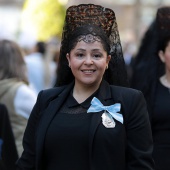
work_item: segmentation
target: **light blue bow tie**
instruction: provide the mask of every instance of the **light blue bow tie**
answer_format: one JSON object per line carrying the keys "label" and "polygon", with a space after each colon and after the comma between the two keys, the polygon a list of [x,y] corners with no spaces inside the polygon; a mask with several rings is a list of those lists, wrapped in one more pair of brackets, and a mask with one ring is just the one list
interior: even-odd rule
{"label": "light blue bow tie", "polygon": [[94,97],[91,102],[91,106],[90,107],[87,111],[87,113],[92,112],[98,112],[104,110],[109,112],[113,118],[122,123],[123,125],[123,118],[122,114],[118,113],[116,113],[120,111],[120,107],[121,107],[120,103],[117,103],[113,105],[108,106],[104,106],[96,97]]}

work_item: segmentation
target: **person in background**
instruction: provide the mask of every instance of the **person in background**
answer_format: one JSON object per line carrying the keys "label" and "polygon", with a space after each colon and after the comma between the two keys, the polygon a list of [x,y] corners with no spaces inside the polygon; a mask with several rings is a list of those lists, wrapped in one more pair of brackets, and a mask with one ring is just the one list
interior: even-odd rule
{"label": "person in background", "polygon": [[37,93],[37,94],[42,90],[54,87],[54,76],[56,75],[55,70],[56,72],[56,64],[58,64],[51,60],[51,58],[49,50],[49,45],[47,46],[45,42],[39,41],[35,44],[35,45],[32,51],[29,55],[27,55],[24,57],[26,64],[28,72],[28,79],[31,84]]}
{"label": "person in background", "polygon": [[[154,68],[150,68],[150,61],[154,61],[155,55],[157,56],[158,40],[159,40],[158,36],[158,32],[157,28],[156,19],[154,19],[149,27],[146,31],[140,44],[140,48],[139,48],[137,53],[134,57],[132,63],[131,62],[132,74],[130,83],[130,87],[140,90],[144,93],[148,93],[147,92],[152,81],[152,76],[154,71],[156,71],[152,69]],[[147,75],[145,71],[145,70],[147,70]]]}
{"label": "person in background", "polygon": [[56,74],[58,64],[60,49],[61,42],[59,37],[52,37],[47,41],[46,45],[47,43],[47,48],[46,57],[45,55],[46,62],[50,69],[48,70],[51,71],[47,74],[46,75],[47,79],[49,80],[49,84],[48,88],[56,86],[55,85],[55,83],[57,79],[57,72]]}
{"label": "person in background", "polygon": [[16,170],[15,162],[17,161],[18,157],[18,156],[17,152],[14,138],[11,126],[11,121],[10,123],[8,112],[6,106],[2,104],[0,104],[0,170]]}
{"label": "person in background", "polygon": [[135,72],[136,78],[142,75],[140,85],[136,83],[133,84],[133,88],[141,89],[147,102],[148,110],[150,118],[153,138],[154,146],[153,152],[153,156],[155,163],[155,170],[169,170],[170,146],[170,106],[170,47],[170,7],[166,7],[162,7],[157,10],[156,18],[151,26],[152,30],[151,35],[155,35],[152,38],[150,35],[150,41],[142,45],[145,46],[150,50],[146,50],[143,48],[143,55],[136,59],[141,72]]}
{"label": "person in background", "polygon": [[123,45],[122,50],[123,48],[123,54],[125,62],[125,64],[127,72],[129,83],[131,82],[132,72],[133,74],[132,65],[134,58],[133,53],[134,55],[135,48],[133,43],[129,41],[130,42],[124,42]]}
{"label": "person in background", "polygon": [[141,92],[133,89],[127,88],[128,84],[125,64],[123,58],[121,44],[117,27],[114,11],[108,8],[105,8],[99,5],[89,4],[79,4],[81,5],[69,7],[66,12],[66,16],[61,45],[60,56],[58,65],[57,84],[55,88],[44,90],[39,93],[37,101],[32,111],[25,133],[23,141],[24,150],[21,156],[17,162],[17,170],[33,170],[37,169],[50,170],[56,169],[63,170],[129,170],[154,170],[154,165],[152,154],[153,144],[149,119],[144,98]]}
{"label": "person in background", "polygon": [[35,104],[37,96],[34,90],[29,87],[29,85],[26,74],[26,68],[22,53],[20,48],[17,43],[13,41],[3,39],[5,40],[0,40],[0,103],[6,105],[8,111],[11,124],[16,144],[18,153],[19,157],[20,156],[23,150],[22,144],[22,140],[26,125],[32,109],[34,104]]}
{"label": "person in background", "polygon": [[45,83],[45,60],[46,46],[44,42],[40,41],[34,45],[32,52],[28,55],[25,56],[24,59],[25,60],[28,72],[28,79],[30,83],[33,87],[38,94],[41,90],[42,90],[46,88]]}

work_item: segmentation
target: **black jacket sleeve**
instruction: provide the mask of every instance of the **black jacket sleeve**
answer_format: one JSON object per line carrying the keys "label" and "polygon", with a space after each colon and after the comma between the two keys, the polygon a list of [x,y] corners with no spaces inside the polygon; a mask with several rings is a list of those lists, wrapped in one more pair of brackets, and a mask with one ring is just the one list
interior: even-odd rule
{"label": "black jacket sleeve", "polygon": [[128,152],[127,159],[128,159],[127,170],[153,170],[154,168],[154,162],[152,158],[153,147],[153,143],[151,129],[146,103],[143,94],[139,91],[135,91],[134,96],[132,92],[131,98],[129,101],[132,103],[128,103],[128,107],[126,107],[127,116],[125,124],[126,125],[127,139],[127,154]]}
{"label": "black jacket sleeve", "polygon": [[19,159],[16,164],[17,166],[17,170],[34,170],[36,169],[35,165],[36,159],[36,134],[40,118],[41,111],[40,108],[40,99],[42,94],[42,90],[38,95],[37,100],[34,106],[30,115],[26,129],[24,134],[23,141],[23,146],[24,150],[20,158]]}
{"label": "black jacket sleeve", "polygon": [[18,158],[18,155],[15,143],[14,136],[12,130],[11,123],[9,118],[7,109],[6,109],[5,105],[0,104],[0,170],[14,170],[16,169],[15,164]]}

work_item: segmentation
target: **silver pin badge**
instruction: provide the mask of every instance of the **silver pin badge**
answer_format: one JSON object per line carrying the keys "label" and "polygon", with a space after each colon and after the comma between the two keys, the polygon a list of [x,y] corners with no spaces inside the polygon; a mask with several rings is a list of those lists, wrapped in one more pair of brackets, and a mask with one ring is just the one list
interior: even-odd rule
{"label": "silver pin badge", "polygon": [[114,128],[116,124],[113,118],[109,113],[105,111],[102,115],[101,118],[102,116],[102,121],[103,125],[107,128]]}

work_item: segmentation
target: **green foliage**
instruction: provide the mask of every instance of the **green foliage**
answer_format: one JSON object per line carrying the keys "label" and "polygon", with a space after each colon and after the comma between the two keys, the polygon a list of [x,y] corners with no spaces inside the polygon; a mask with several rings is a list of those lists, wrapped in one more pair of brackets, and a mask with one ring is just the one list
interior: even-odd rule
{"label": "green foliage", "polygon": [[58,0],[26,0],[23,10],[23,15],[22,22],[23,26],[26,25],[30,24],[30,26],[34,27],[36,34],[38,40],[42,40],[44,41],[48,39],[53,36],[61,36],[61,33],[63,28],[65,13],[65,7],[58,2]]}

